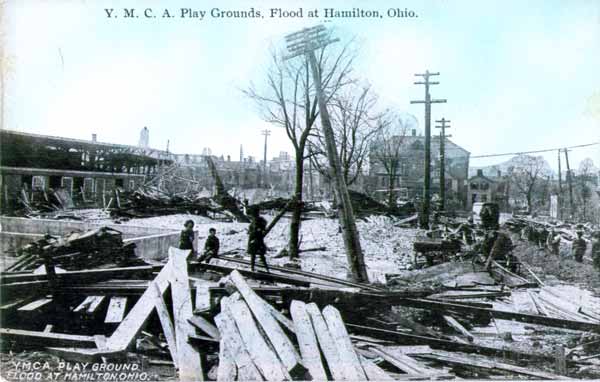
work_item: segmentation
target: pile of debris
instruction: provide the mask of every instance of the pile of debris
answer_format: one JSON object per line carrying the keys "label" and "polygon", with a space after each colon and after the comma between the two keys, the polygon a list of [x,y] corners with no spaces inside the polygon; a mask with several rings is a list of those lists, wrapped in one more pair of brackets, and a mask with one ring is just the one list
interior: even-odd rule
{"label": "pile of debris", "polygon": [[19,206],[12,212],[15,216],[32,217],[54,217],[58,214],[59,215],[67,210],[75,207],[73,200],[65,188],[54,189],[27,192],[22,188],[21,193],[18,198]]}
{"label": "pile of debris", "polygon": [[88,269],[103,266],[133,266],[145,264],[145,262],[136,256],[134,251],[135,243],[123,244],[122,233],[109,227],[102,227],[97,229],[80,232],[72,232],[62,237],[47,235],[43,238],[22,247],[18,250],[18,260],[6,270],[13,272],[41,269],[49,262],[63,270],[73,270]]}
{"label": "pile of debris", "polygon": [[[54,290],[47,285],[47,276],[25,273],[3,274],[0,280],[3,291],[0,304],[3,325],[0,334],[7,349],[34,348],[73,362],[120,362],[145,364],[144,372],[155,372],[170,378],[178,374],[180,380],[400,380],[471,378],[507,378],[564,379],[568,376],[597,377],[600,363],[595,344],[600,343],[599,299],[588,296],[580,303],[557,307],[557,299],[573,296],[573,291],[550,287],[534,288],[535,283],[517,287],[500,284],[488,273],[470,264],[448,263],[413,272],[412,288],[398,287],[392,290],[379,286],[357,283],[295,269],[273,266],[270,273],[250,271],[246,260],[222,256],[208,264],[188,260],[189,252],[171,248],[166,264],[95,270],[57,273]],[[440,277],[446,278],[441,288],[414,288],[415,281],[425,284]],[[23,290],[24,283],[35,283],[36,289]],[[11,372],[9,364],[1,373]]]}
{"label": "pile of debris", "polygon": [[401,217],[407,217],[417,212],[413,203],[409,202],[403,204],[392,208],[360,192],[352,190],[348,190],[353,209],[356,215],[360,217],[363,217],[371,215],[385,215]]}

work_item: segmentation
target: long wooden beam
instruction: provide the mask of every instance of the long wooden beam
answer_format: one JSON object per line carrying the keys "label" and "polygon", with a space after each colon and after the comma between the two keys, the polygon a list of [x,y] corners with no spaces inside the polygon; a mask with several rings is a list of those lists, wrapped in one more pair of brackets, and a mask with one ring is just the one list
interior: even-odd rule
{"label": "long wooden beam", "polygon": [[600,332],[600,324],[588,322],[568,320],[544,316],[513,312],[463,305],[459,303],[452,303],[420,299],[404,299],[401,305],[424,309],[427,309],[445,312],[451,311],[459,313],[472,313],[484,315],[498,319],[513,320],[528,323],[574,330]]}
{"label": "long wooden beam", "polygon": [[[126,279],[131,278],[135,275],[141,275],[148,276],[152,274],[153,270],[153,266],[148,265],[146,266],[139,266],[115,268],[89,270],[69,271],[62,273],[57,273],[56,278],[59,283],[72,284],[79,282],[89,283],[95,281],[110,279]],[[47,276],[44,274],[37,274],[29,273],[25,274],[22,273],[18,274],[5,274],[0,277],[0,283],[3,288],[13,283],[21,283],[35,281],[47,281]],[[39,286],[43,285],[40,282]]]}
{"label": "long wooden beam", "polygon": [[75,335],[50,332],[36,331],[23,330],[7,328],[0,328],[0,337],[3,343],[4,342],[12,340],[24,345],[58,346],[59,347],[67,346],[86,347],[97,347],[93,336]]}

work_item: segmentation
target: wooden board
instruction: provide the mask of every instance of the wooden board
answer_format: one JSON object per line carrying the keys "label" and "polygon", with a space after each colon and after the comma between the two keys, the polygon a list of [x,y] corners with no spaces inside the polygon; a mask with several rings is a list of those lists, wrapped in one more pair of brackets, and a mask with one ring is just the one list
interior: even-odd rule
{"label": "wooden board", "polygon": [[196,292],[195,297],[195,311],[198,312],[210,311],[211,307],[211,303],[209,289],[209,285],[203,285],[199,283],[196,283],[195,288]]}
{"label": "wooden board", "polygon": [[[123,350],[132,346],[136,337],[140,332],[153,311],[155,306],[155,292],[148,287],[142,295],[107,341],[107,347],[112,350]],[[171,261],[169,261],[154,279],[154,283],[158,286],[161,293],[164,293],[168,286],[168,281],[171,271]]]}
{"label": "wooden board", "polygon": [[329,304],[328,306],[323,309],[322,314],[327,324],[329,330],[337,348],[340,356],[340,362],[350,380],[365,380],[366,376],[356,353],[344,324],[342,317],[338,310]]}
{"label": "wooden board", "polygon": [[237,289],[246,302],[273,346],[278,356],[282,361],[288,372],[293,376],[304,374],[305,368],[301,365],[300,357],[293,344],[279,325],[269,310],[265,307],[265,303],[251,288],[246,282],[239,272],[233,271],[230,275],[231,280],[233,281]]}
{"label": "wooden board", "polygon": [[52,298],[43,298],[31,302],[17,309],[20,313],[25,311],[29,312],[34,311],[48,305],[49,304],[53,301]]}
{"label": "wooden board", "polygon": [[450,326],[458,332],[464,336],[471,342],[475,339],[474,338],[472,334],[462,325],[455,319],[453,317],[446,315],[443,316],[444,319],[448,324]]}
{"label": "wooden board", "polygon": [[200,355],[197,351],[188,341],[188,335],[194,334],[194,330],[187,320],[193,316],[191,293],[189,283],[187,267],[187,258],[191,252],[189,251],[176,249],[171,247],[169,250],[169,261],[172,265],[171,275],[170,279],[173,304],[175,334],[176,340],[179,371],[179,377],[180,381],[204,381],[204,375],[201,363]]}
{"label": "wooden board", "polygon": [[306,305],[306,310],[310,317],[317,337],[320,348],[327,362],[328,368],[334,380],[351,380],[347,375],[346,371],[342,364],[337,347],[330,333],[326,323],[317,305],[312,303]]}
{"label": "wooden board", "polygon": [[207,320],[200,316],[194,315],[188,319],[188,322],[197,328],[201,330],[210,336],[218,341],[220,340],[220,335],[217,327],[215,326]]}
{"label": "wooden board", "polygon": [[233,358],[231,354],[233,352],[228,348],[232,345],[222,339],[220,342],[219,361],[217,373],[217,382],[226,382],[235,381],[237,376],[237,367]]}
{"label": "wooden board", "polygon": [[280,381],[292,379],[284,366],[279,360],[275,352],[271,349],[262,335],[254,319],[250,310],[245,301],[237,301],[226,308],[231,314],[235,321],[238,328],[244,344],[252,360],[265,379],[269,381]]}
{"label": "wooden board", "polygon": [[296,335],[302,357],[303,364],[309,371],[313,380],[327,380],[327,376],[323,364],[316,336],[311,319],[306,310],[306,304],[300,301],[295,300],[291,302],[290,312],[292,316]]}
{"label": "wooden board", "polygon": [[0,328],[0,336],[3,341],[13,340],[21,344],[29,346],[30,345],[57,346],[94,347],[96,346],[93,336],[75,335],[49,332],[23,330],[6,328]]}
{"label": "wooden board", "polygon": [[177,367],[179,360],[177,353],[177,347],[174,327],[169,314],[167,306],[163,298],[163,292],[161,292],[160,287],[154,281],[148,288],[154,290],[154,305],[158,314],[162,329],[165,336],[170,354],[174,364]]}
{"label": "wooden board", "polygon": [[105,296],[88,296],[72,311],[76,313],[87,310],[90,305],[91,305],[99,299],[103,298]]}
{"label": "wooden board", "polygon": [[110,299],[107,312],[104,323],[119,323],[123,320],[125,313],[127,302],[127,297],[117,297],[115,296]]}
{"label": "wooden board", "polygon": [[238,329],[229,310],[223,309],[221,313],[214,318],[221,335],[221,344],[227,343],[227,346],[220,347],[225,353],[228,358],[234,360],[237,367],[238,380],[259,381],[263,380],[261,375],[246,349]]}
{"label": "wooden board", "polygon": [[377,381],[394,381],[394,378],[388,374],[382,369],[364,356],[360,355],[359,358],[368,380]]}

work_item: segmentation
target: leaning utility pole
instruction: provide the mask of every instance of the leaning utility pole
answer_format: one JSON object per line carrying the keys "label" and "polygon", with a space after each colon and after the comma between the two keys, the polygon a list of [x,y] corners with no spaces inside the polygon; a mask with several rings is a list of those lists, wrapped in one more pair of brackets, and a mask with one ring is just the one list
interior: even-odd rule
{"label": "leaning utility pole", "polygon": [[440,120],[435,121],[441,125],[435,127],[441,129],[440,134],[440,201],[441,199],[440,205],[441,211],[445,210],[445,155],[445,140],[447,136],[446,133],[446,129],[451,127],[446,124],[451,121],[444,118]]}
{"label": "leaning utility pole", "polygon": [[568,154],[568,150],[564,147],[565,158],[567,170],[567,179],[569,191],[570,210],[571,218],[575,217],[574,216],[575,209],[574,208],[573,193],[572,182],[572,176],[570,168]]}
{"label": "leaning utility pole", "polygon": [[410,101],[411,104],[425,104],[425,158],[424,179],[423,202],[420,219],[420,227],[423,229],[429,229],[430,200],[431,176],[431,103],[445,103],[446,99],[431,99],[429,90],[429,86],[439,84],[439,82],[430,82],[430,76],[438,76],[439,72],[435,73],[431,73],[427,70],[424,74],[415,74],[415,76],[419,76],[424,78],[424,81],[420,81],[413,83],[419,85],[425,85],[425,100]]}
{"label": "leaning utility pole", "polygon": [[263,171],[264,175],[263,180],[265,187],[268,183],[267,178],[267,138],[270,134],[270,130],[266,129],[261,132],[261,135],[264,135],[265,138],[264,143],[264,156]]}
{"label": "leaning utility pole", "polygon": [[558,149],[558,187],[559,185],[557,200],[558,217],[562,220],[562,188],[561,159],[560,155],[561,151],[562,150]]}
{"label": "leaning utility pole", "polygon": [[344,178],[340,159],[337,151],[334,133],[332,128],[322,87],[321,70],[318,65],[314,51],[340,40],[332,39],[324,26],[320,25],[315,27],[302,29],[285,37],[288,44],[288,49],[291,53],[286,60],[303,54],[309,63],[314,81],[322,128],[325,139],[327,156],[330,166],[331,177],[334,182],[334,193],[339,204],[338,208],[340,225],[342,226],[342,232],[348,261],[352,275],[357,282],[369,282],[358,232],[349,195]]}

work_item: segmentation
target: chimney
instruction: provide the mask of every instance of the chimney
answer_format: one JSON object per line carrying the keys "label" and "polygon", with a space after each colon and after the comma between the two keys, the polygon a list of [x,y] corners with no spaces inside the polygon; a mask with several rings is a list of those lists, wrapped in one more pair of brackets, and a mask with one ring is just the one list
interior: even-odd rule
{"label": "chimney", "polygon": [[416,129],[412,129],[412,136],[415,137],[416,135]]}
{"label": "chimney", "polygon": [[227,161],[230,162],[231,160],[231,156],[229,155],[227,155]]}
{"label": "chimney", "polygon": [[478,176],[482,177],[483,175],[483,171],[482,169],[478,169],[477,172],[477,176]]}
{"label": "chimney", "polygon": [[92,135],[92,142],[97,142],[97,135],[98,134],[94,133]]}

